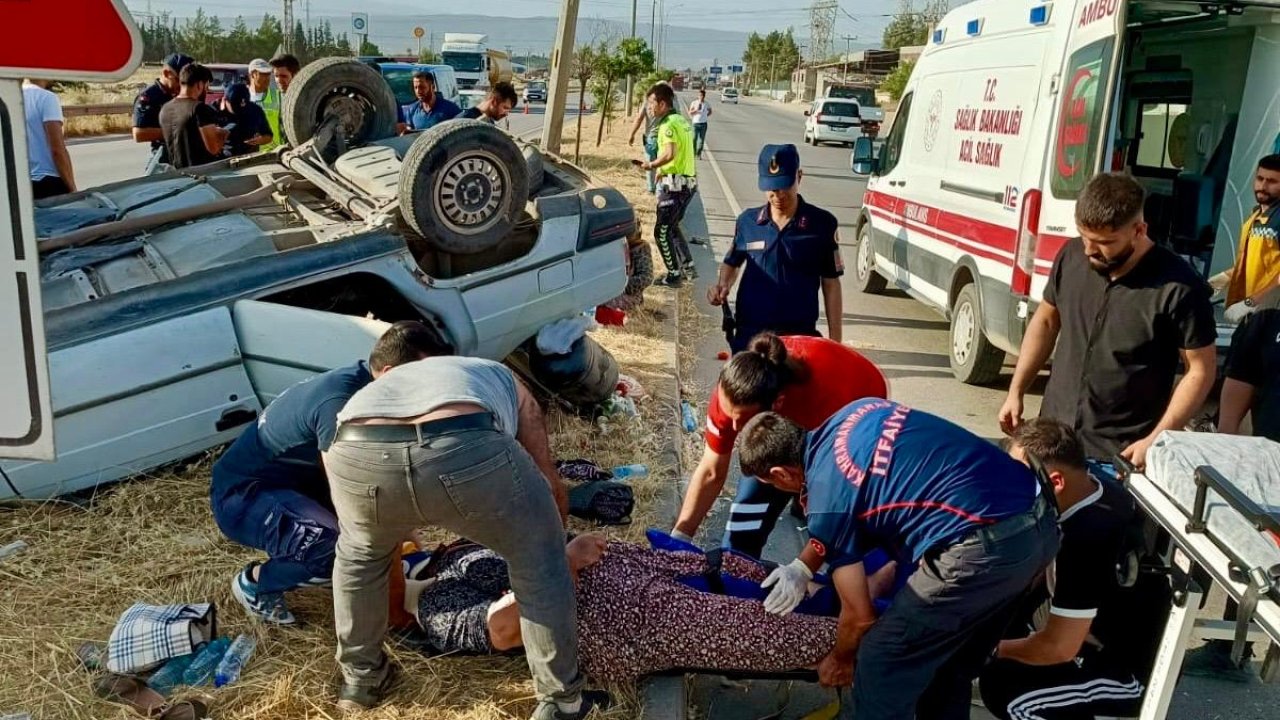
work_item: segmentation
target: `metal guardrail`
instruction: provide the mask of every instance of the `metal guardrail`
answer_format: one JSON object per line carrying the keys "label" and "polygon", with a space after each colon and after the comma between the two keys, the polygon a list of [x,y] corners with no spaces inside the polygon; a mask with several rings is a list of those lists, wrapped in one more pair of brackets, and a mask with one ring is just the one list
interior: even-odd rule
{"label": "metal guardrail", "polygon": [[63,106],[63,116],[67,118],[76,117],[128,114],[132,112],[132,103],[115,103],[111,104],[98,104]]}

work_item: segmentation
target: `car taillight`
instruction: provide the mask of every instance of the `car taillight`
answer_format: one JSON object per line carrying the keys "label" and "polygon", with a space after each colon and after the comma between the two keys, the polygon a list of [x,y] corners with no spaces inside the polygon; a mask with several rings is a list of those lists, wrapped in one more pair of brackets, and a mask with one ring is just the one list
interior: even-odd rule
{"label": "car taillight", "polygon": [[821,123],[823,120],[823,116],[820,112],[814,116],[815,123]]}
{"label": "car taillight", "polygon": [[1027,190],[1022,197],[1014,269],[1011,287],[1013,293],[1020,296],[1030,296],[1031,281],[1035,271],[1035,262],[1041,204],[1041,191],[1037,189]]}

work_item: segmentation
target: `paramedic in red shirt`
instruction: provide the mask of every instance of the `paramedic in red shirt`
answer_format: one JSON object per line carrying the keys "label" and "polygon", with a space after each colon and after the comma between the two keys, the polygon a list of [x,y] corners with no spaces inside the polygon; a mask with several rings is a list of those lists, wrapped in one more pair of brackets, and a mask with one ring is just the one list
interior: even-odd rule
{"label": "paramedic in red shirt", "polygon": [[[737,433],[753,416],[771,409],[809,430],[818,428],[834,413],[854,400],[866,397],[888,398],[888,384],[880,369],[858,352],[831,340],[808,336],[778,336],[766,331],[754,337],[746,350],[735,355],[724,367],[709,402],[704,454],[693,473],[672,536],[691,541],[725,485]],[[795,496],[746,476],[739,479],[723,545],[759,558],[766,541],[787,503]]]}

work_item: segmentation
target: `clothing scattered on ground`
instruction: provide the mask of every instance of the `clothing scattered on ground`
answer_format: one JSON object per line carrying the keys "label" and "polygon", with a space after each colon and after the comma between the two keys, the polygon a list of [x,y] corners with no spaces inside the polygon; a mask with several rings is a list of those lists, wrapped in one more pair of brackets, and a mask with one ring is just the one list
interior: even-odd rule
{"label": "clothing scattered on ground", "polygon": [[1235,265],[1232,270],[1230,283],[1227,290],[1226,303],[1228,307],[1247,298],[1256,296],[1280,284],[1280,202],[1268,207],[1257,206],[1242,226]]}
{"label": "clothing scattered on ground", "polygon": [[801,196],[794,215],[784,228],[779,229],[773,221],[769,204],[746,210],[737,218],[732,246],[722,261],[727,265],[742,269],[735,304],[737,325],[733,347],[735,352],[743,350],[757,333],[768,329],[779,334],[813,335],[817,333],[822,280],[841,277],[844,271],[838,244],[838,220],[829,212],[808,203]]}
{"label": "clothing scattered on ground", "polygon": [[631,515],[635,504],[633,487],[625,483],[609,479],[599,479],[578,484],[568,491],[570,515],[602,525],[625,525],[631,523]]}
{"label": "clothing scattered on ground", "polygon": [[107,667],[113,673],[133,673],[152,669],[172,658],[190,654],[200,645],[213,639],[216,622],[216,613],[213,604],[177,604],[161,606],[137,603],[123,613],[112,632],[108,642]]}
{"label": "clothing scattered on ground", "polygon": [[339,424],[357,419],[378,418],[416,418],[446,405],[462,403],[478,405],[493,414],[497,428],[513,437],[517,433],[518,419],[516,382],[512,371],[500,363],[477,358],[454,356],[444,356],[423,359],[393,368],[375,382],[356,393],[338,415]]}
{"label": "clothing scattered on ground", "polygon": [[219,157],[208,151],[200,128],[218,125],[218,112],[211,106],[193,98],[177,97],[165,104],[159,115],[159,119],[170,164],[179,169],[207,164],[217,161]]}
{"label": "clothing scattered on ground", "polygon": [[428,110],[419,99],[410,104],[399,106],[399,121],[405,123],[410,129],[419,131],[428,129],[442,122],[456,118],[462,113],[461,109],[454,103],[437,94],[434,103]]}
{"label": "clothing scattered on ground", "polygon": [[1257,311],[1247,317],[1234,332],[1226,368],[1226,377],[1248,384],[1255,387],[1251,412],[1253,434],[1280,442],[1280,289],[1275,289],[1265,296]]}
{"label": "clothing scattered on ground", "polygon": [[1091,268],[1079,238],[1067,242],[1057,256],[1043,298],[1058,309],[1062,324],[1040,414],[1075,428],[1089,457],[1110,459],[1129,444],[1147,436],[1158,423],[1170,402],[1181,363],[1180,351],[1212,346],[1218,334],[1207,285],[1180,256],[1161,246],[1152,247],[1129,272],[1114,282]]}
{"label": "clothing scattered on ground", "polygon": [[[600,562],[581,571],[577,593],[577,621],[582,668],[598,682],[628,682],[647,674],[678,668],[776,672],[812,666],[829,652],[834,643],[836,619],[798,614],[781,617],[765,613],[761,601],[704,593],[680,583],[681,577],[702,575],[708,568],[704,554],[650,550],[624,543],[610,542]],[[453,644],[439,649],[488,652],[487,607],[504,592],[499,558],[489,550],[475,549],[445,561],[441,571],[451,580],[428,587],[419,600],[419,622],[432,638]],[[725,555],[723,570],[756,583],[764,581],[766,569],[741,557]]]}
{"label": "clothing scattered on ground", "polygon": [[645,241],[628,245],[628,281],[622,294],[604,304],[611,309],[629,312],[641,306],[644,301],[644,291],[653,284],[654,276],[653,256],[651,246]]}
{"label": "clothing scattered on ground", "polygon": [[22,87],[25,116],[29,176],[33,183],[37,183],[46,178],[61,178],[54,162],[52,151],[45,126],[46,122],[63,122],[63,115],[59,99],[55,93],[30,83],[24,83]]}
{"label": "clothing scattered on ground", "polygon": [[593,318],[585,315],[579,315],[574,317],[557,320],[542,327],[537,334],[535,342],[538,351],[547,355],[565,355],[572,351],[574,345],[590,331],[597,330],[599,326]]}

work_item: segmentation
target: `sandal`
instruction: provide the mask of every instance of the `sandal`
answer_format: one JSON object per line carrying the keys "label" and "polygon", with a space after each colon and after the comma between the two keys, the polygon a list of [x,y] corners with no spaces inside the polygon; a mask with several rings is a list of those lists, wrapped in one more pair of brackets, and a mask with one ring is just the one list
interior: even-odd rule
{"label": "sandal", "polygon": [[158,716],[165,708],[166,704],[164,697],[150,687],[139,677],[112,673],[104,676],[95,682],[94,687],[95,694],[104,699],[125,705],[148,717]]}
{"label": "sandal", "polygon": [[158,717],[158,720],[208,720],[208,707],[203,703],[196,700],[183,700],[175,703],[163,709]]}

